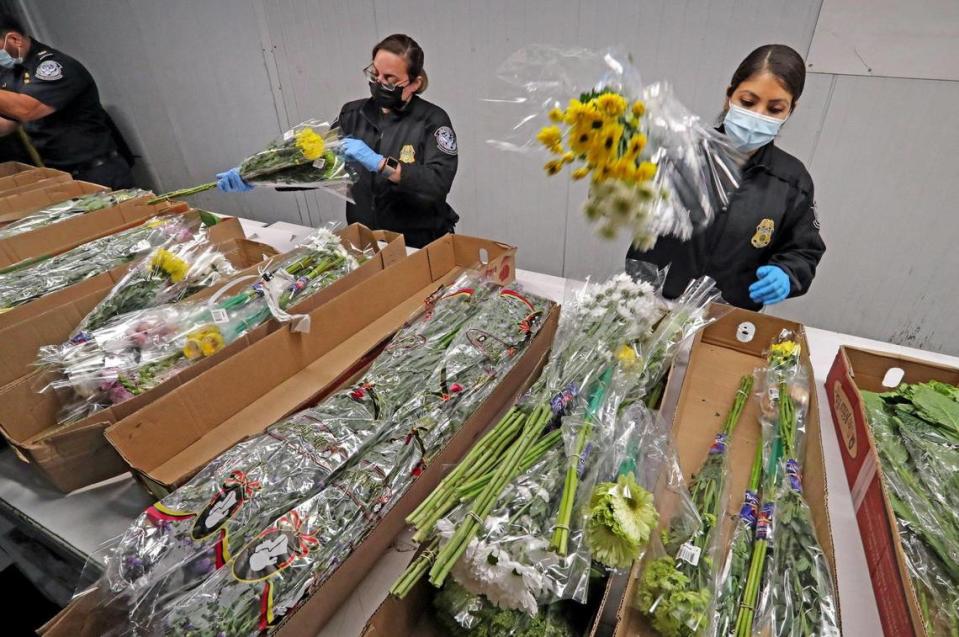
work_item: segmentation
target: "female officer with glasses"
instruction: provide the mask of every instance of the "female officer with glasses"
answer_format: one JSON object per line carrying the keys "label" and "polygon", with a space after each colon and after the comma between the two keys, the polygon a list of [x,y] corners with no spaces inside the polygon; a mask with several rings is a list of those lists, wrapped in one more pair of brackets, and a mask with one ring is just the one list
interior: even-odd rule
{"label": "female officer with glasses", "polygon": [[[370,87],[371,97],[350,102],[343,106],[336,123],[345,135],[344,151],[347,158],[359,167],[359,179],[352,189],[353,202],[346,205],[347,222],[358,222],[374,229],[384,229],[403,233],[408,246],[421,247],[453,230],[459,217],[446,202],[457,168],[457,141],[448,116],[444,110],[418,96],[427,89],[427,77],[423,68],[424,54],[417,42],[404,33],[387,36],[372,49],[372,62],[363,70]],[[253,188],[241,180],[237,168],[218,175],[218,187],[225,192],[245,191]]]}

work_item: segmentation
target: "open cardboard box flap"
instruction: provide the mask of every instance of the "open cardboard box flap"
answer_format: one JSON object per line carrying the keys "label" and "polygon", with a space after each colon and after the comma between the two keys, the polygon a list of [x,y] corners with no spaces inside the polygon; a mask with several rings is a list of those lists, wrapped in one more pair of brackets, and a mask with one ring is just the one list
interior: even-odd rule
{"label": "open cardboard box flap", "polygon": [[0,197],[16,194],[48,186],[57,183],[64,183],[72,181],[72,176],[68,173],[53,169],[30,166],[26,169],[14,168],[15,172],[5,176],[0,177]]}
{"label": "open cardboard box flap", "polygon": [[70,199],[98,192],[110,191],[107,187],[83,181],[70,181],[50,185],[45,187],[12,195],[0,196],[0,226],[19,220],[33,213]]}
{"label": "open cardboard box flap", "polygon": [[841,345],[826,381],[826,389],[862,541],[869,560],[869,572],[884,634],[926,636],[918,595],[913,587],[894,512],[882,479],[882,469],[860,391],[885,392],[902,383],[914,384],[935,380],[959,386],[959,369],[923,361],[906,356],[887,354]]}
{"label": "open cardboard box flap", "polygon": [[[51,373],[39,370],[21,377],[0,389],[0,432],[22,457],[28,460],[62,491],[71,491],[112,477],[128,470],[127,464],[107,443],[102,432],[109,425],[123,419],[241,351],[246,347],[273,332],[289,329],[276,321],[267,321],[216,354],[189,367],[167,381],[149,391],[72,424],[61,426],[55,425],[61,406],[59,398],[54,392],[36,393],[51,380]],[[339,232],[344,243],[363,251],[372,251],[372,257],[351,273],[295,306],[297,312],[310,313],[341,293],[366,280],[405,257],[405,245],[401,235],[375,233],[357,223]],[[58,455],[59,439],[69,437],[68,445],[71,450],[83,448],[77,440],[84,439],[91,457],[96,455],[104,460],[96,464],[87,462],[82,456],[63,457]],[[222,286],[214,286],[193,295],[192,299],[201,300],[215,293]],[[241,275],[255,274],[261,266],[258,262],[249,266]],[[219,387],[215,394],[222,394],[217,400],[229,400],[231,395],[220,392]],[[264,360],[256,363],[248,369],[263,370]],[[391,241],[381,249],[377,242],[384,238]],[[314,319],[314,325],[323,325],[322,319]],[[251,252],[259,257],[255,249]]]}
{"label": "open cardboard box flap", "polygon": [[[803,489],[812,513],[817,536],[831,568],[836,596],[837,613],[839,604],[834,545],[828,513],[828,498],[817,401],[805,332],[801,324],[745,310],[713,306],[714,314],[720,317],[700,333],[693,344],[672,426],[674,441],[682,471],[687,480],[699,469],[734,398],[741,377],[764,365],[764,352],[783,329],[793,330],[803,348],[802,358],[809,377],[810,401],[806,423]],[[727,512],[738,512],[756,448],[762,438],[758,406],[754,398],[748,402],[727,449],[730,471],[727,481]],[[634,564],[618,608],[615,637],[653,636],[657,634],[631,605],[641,564]],[[735,515],[726,516],[723,523],[720,555],[724,555],[735,524]]]}
{"label": "open cardboard box flap", "polygon": [[450,282],[465,269],[480,266],[481,251],[488,260],[483,267],[512,278],[514,248],[489,241],[458,235],[448,235],[328,301],[320,313],[310,313],[313,327],[308,335],[281,330],[230,358],[208,374],[201,375],[107,429],[107,440],[153,492],[159,495],[182,483],[223,450],[314,400],[322,388],[331,389],[343,375],[355,372],[355,364],[396,331],[439,285]]}

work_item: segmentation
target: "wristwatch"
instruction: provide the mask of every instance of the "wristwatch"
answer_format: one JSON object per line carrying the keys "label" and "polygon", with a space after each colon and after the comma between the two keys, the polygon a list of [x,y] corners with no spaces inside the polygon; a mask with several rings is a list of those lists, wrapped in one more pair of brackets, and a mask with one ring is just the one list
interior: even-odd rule
{"label": "wristwatch", "polygon": [[399,161],[392,157],[386,157],[381,171],[386,177],[390,177],[393,173],[397,171],[399,167]]}

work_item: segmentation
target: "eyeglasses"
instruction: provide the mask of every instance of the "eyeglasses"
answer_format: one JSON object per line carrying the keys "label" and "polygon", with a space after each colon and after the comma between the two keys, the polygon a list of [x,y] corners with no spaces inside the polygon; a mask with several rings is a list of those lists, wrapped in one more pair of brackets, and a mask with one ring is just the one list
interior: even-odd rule
{"label": "eyeglasses", "polygon": [[[379,77],[379,73],[373,63],[371,63],[363,69],[363,72],[368,81],[380,83],[385,90],[393,90],[401,85],[400,83],[380,82]],[[401,84],[404,87],[409,84],[408,80]]]}

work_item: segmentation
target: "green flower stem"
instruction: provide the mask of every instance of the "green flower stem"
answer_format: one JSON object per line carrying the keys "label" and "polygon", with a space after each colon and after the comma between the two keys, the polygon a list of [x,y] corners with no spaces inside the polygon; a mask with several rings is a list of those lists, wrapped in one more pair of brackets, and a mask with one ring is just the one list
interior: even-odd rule
{"label": "green flower stem", "polygon": [[425,574],[429,569],[431,563],[434,558],[437,542],[433,541],[414,561],[403,574],[394,584],[389,591],[390,594],[400,599],[404,598],[412,588]]}
{"label": "green flower stem", "polygon": [[467,518],[460,524],[452,537],[439,553],[436,561],[430,571],[430,581],[435,586],[441,586],[456,562],[479,531],[480,525],[487,515],[507,483],[518,474],[519,461],[536,438],[551,416],[551,409],[547,406],[541,406],[534,409],[527,418],[523,431],[515,442],[498,468],[495,477],[475,501]]}
{"label": "green flower stem", "polygon": [[[539,439],[524,456],[520,464],[520,473],[525,472],[538,462],[541,458],[561,440],[562,431],[558,430],[553,430]],[[460,487],[455,491],[456,501],[461,502],[468,502],[475,498],[492,479],[494,474],[492,470]]]}
{"label": "green flower stem", "polygon": [[579,468],[580,460],[593,429],[593,424],[600,406],[604,401],[612,380],[613,368],[609,367],[602,374],[588,404],[586,421],[578,433],[573,454],[569,456],[565,484],[550,546],[559,556],[566,556],[568,551],[569,526],[571,522],[572,512],[579,480]]}
{"label": "green flower stem", "polygon": [[209,182],[195,186],[169,192],[160,195],[148,201],[148,205],[153,205],[165,202],[171,199],[182,198],[188,197],[202,192],[210,190],[216,187],[217,182]]}

